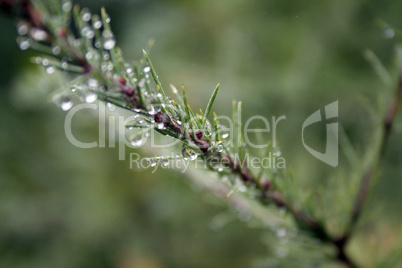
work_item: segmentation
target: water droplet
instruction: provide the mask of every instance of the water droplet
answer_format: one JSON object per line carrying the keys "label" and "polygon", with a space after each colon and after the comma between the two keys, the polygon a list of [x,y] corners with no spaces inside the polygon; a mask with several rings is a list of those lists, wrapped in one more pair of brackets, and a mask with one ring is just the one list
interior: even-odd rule
{"label": "water droplet", "polygon": [[180,120],[176,120],[176,121],[178,125],[182,125],[182,122]]}
{"label": "water droplet", "polygon": [[69,12],[72,8],[72,4],[69,0],[68,2],[65,2],[62,6],[62,11],[65,12]]}
{"label": "water droplet", "polygon": [[106,52],[103,56],[104,61],[105,60],[109,60],[110,59],[110,55],[107,53]]}
{"label": "water droplet", "polygon": [[133,73],[133,69],[131,68],[127,68],[126,70],[127,74],[129,74]]}
{"label": "water droplet", "polygon": [[112,32],[109,30],[105,30],[102,32],[102,36],[106,39],[109,39],[114,37]]}
{"label": "water droplet", "polygon": [[218,152],[223,152],[223,145],[219,145],[218,148]]}
{"label": "water droplet", "polygon": [[46,70],[47,74],[51,74],[55,72],[56,70],[57,69],[53,66],[50,66],[46,68]]}
{"label": "water droplet", "polygon": [[286,236],[287,232],[285,228],[280,228],[276,231],[276,235],[281,238]]}
{"label": "water droplet", "polygon": [[90,20],[91,20],[91,13],[89,12],[87,12],[83,14],[82,19],[87,22]]}
{"label": "water droplet", "polygon": [[241,192],[246,192],[247,191],[247,187],[245,185],[241,185],[240,187],[239,185],[238,191]]}
{"label": "water droplet", "polygon": [[151,164],[150,165],[151,167],[155,167],[157,163],[155,163],[157,162],[152,160]]}
{"label": "water droplet", "polygon": [[286,248],[282,247],[277,247],[276,249],[276,253],[279,258],[284,258],[288,255],[288,251],[290,251]]}
{"label": "water droplet", "polygon": [[95,36],[94,31],[93,32],[89,26],[85,26],[81,31],[81,34],[86,37],[86,38],[91,39]]}
{"label": "water droplet", "polygon": [[109,102],[106,104],[110,112],[111,110],[113,112],[116,108],[117,107],[113,104]]}
{"label": "water droplet", "polygon": [[62,61],[61,66],[63,69],[67,69],[68,67],[68,63],[66,61]]}
{"label": "water droplet", "polygon": [[112,22],[111,21],[111,18],[109,16],[108,19],[107,17],[105,21],[108,23]]}
{"label": "water droplet", "polygon": [[85,58],[88,60],[91,60],[93,56],[92,52],[88,52],[85,54]]}
{"label": "water droplet", "polygon": [[219,172],[223,171],[223,169],[222,165],[221,165],[217,167],[217,171]]}
{"label": "water droplet", "polygon": [[162,94],[161,93],[157,93],[156,96],[157,98],[161,98],[162,96]]}
{"label": "water droplet", "polygon": [[93,25],[95,29],[100,29],[102,26],[102,22],[99,20],[98,20],[94,22]]}
{"label": "water droplet", "polygon": [[82,43],[81,39],[76,39],[73,41],[73,45],[76,47],[79,47]]}
{"label": "water droplet", "polygon": [[389,38],[389,39],[394,37],[395,36],[395,32],[394,29],[388,29],[384,31],[384,36],[385,38]]}
{"label": "water droplet", "polygon": [[193,161],[197,159],[198,155],[197,153],[194,153],[190,155],[190,160]]}
{"label": "water droplet", "polygon": [[59,46],[56,46],[52,48],[52,54],[54,55],[56,55],[60,54],[61,50]]}
{"label": "water droplet", "polygon": [[165,127],[163,123],[159,123],[157,126],[157,128],[161,130],[165,129]]}
{"label": "water droplet", "polygon": [[97,80],[93,78],[89,78],[87,82],[89,88],[92,89],[97,89],[98,87],[98,82]]}
{"label": "water droplet", "polygon": [[167,160],[163,160],[162,162],[162,166],[165,167],[167,167],[169,165],[169,161]]}
{"label": "water droplet", "polygon": [[150,115],[155,115],[157,113],[153,105],[152,104],[148,104],[146,107],[147,110]]}
{"label": "water droplet", "polygon": [[222,133],[222,138],[227,138],[229,135],[229,133],[224,133],[223,135]]}
{"label": "water droplet", "polygon": [[150,66],[145,66],[147,67],[144,67],[143,71],[146,73],[147,73],[151,70]]}
{"label": "water droplet", "polygon": [[73,105],[73,103],[70,98],[65,97],[61,102],[60,106],[63,111],[67,111],[71,109]]}
{"label": "water droplet", "polygon": [[27,24],[23,23],[22,23],[18,25],[18,29],[17,30],[19,35],[26,35],[28,32],[28,28]]}
{"label": "water droplet", "polygon": [[30,32],[31,35],[34,40],[38,41],[42,41],[46,39],[47,38],[47,34],[44,30],[37,28],[32,28]]}
{"label": "water droplet", "polygon": [[142,131],[138,131],[137,128],[132,135],[128,139],[131,145],[135,147],[138,147],[144,144],[143,138],[143,134]]}
{"label": "water droplet", "polygon": [[29,39],[25,39],[19,42],[19,46],[21,50],[26,50],[30,47],[31,43]]}
{"label": "water droplet", "polygon": [[97,100],[98,97],[96,93],[90,93],[86,95],[85,98],[85,102],[90,103],[91,103]]}
{"label": "water droplet", "polygon": [[113,39],[108,39],[104,41],[103,45],[104,49],[109,50],[110,50],[115,47],[116,41]]}
{"label": "water droplet", "polygon": [[279,151],[275,153],[276,156],[280,156],[281,155],[281,151]]}
{"label": "water droplet", "polygon": [[49,64],[49,60],[47,59],[43,59],[41,63],[43,66],[48,66]]}

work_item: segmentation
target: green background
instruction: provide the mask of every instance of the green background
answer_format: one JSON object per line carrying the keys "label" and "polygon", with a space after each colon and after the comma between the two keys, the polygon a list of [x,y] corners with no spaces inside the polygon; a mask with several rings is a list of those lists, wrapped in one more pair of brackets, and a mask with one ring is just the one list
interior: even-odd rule
{"label": "green background", "polygon": [[[58,87],[66,78],[59,74],[48,75],[28,60],[35,52],[19,51],[15,40],[17,36],[13,20],[1,14],[0,19],[2,40],[0,47],[0,267],[136,267],[145,268],[168,267],[316,267],[303,250],[298,258],[291,254],[283,258],[275,245],[279,242],[270,228],[242,216],[224,200],[194,188],[188,178],[174,171],[142,171],[130,170],[128,161],[118,161],[118,150],[113,148],[79,149],[70,144],[64,134],[64,113],[48,100],[48,92]],[[215,85],[220,82],[221,88],[213,109],[219,114],[230,115],[232,99],[242,100],[244,119],[258,114],[266,117],[286,115],[287,119],[278,125],[279,145],[300,189],[308,192],[330,188],[334,180],[358,178],[362,168],[349,163],[344,155],[340,155],[340,167],[330,168],[306,152],[301,141],[301,125],[310,114],[334,101],[339,101],[339,120],[355,149],[359,160],[373,144],[371,138],[380,118],[375,111],[381,94],[385,94],[385,102],[396,83],[396,72],[391,73],[391,84],[384,85],[364,56],[366,49],[372,50],[388,69],[392,67],[399,37],[387,38],[390,27],[401,28],[402,1],[353,1],[345,0],[311,1],[179,0],[163,1],[81,1],[80,5],[89,7],[96,14],[103,5],[110,14],[117,41],[127,59],[139,59],[149,39],[155,40],[151,58],[163,84],[186,85],[190,104],[197,110],[205,106]],[[365,224],[359,225],[357,241],[370,241],[354,249],[358,261],[372,265],[385,256],[391,246],[397,244],[401,231],[401,126],[399,118],[382,164],[378,182],[363,217]],[[97,140],[97,121],[94,116],[81,114],[74,124],[75,134],[87,141]],[[323,151],[325,144],[325,127],[324,122],[306,132],[308,145]],[[223,228],[213,228],[215,220],[229,221]]]}

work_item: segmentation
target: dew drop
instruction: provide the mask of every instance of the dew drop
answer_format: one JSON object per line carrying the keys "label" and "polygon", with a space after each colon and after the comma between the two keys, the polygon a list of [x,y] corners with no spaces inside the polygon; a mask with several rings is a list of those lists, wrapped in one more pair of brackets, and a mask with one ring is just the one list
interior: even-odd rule
{"label": "dew drop", "polygon": [[90,103],[92,103],[97,100],[98,97],[96,93],[90,93],[86,95],[85,98],[85,102]]}
{"label": "dew drop", "polygon": [[287,232],[285,228],[280,228],[276,231],[276,235],[281,238],[286,236]]}
{"label": "dew drop", "polygon": [[117,107],[113,104],[109,102],[106,104],[110,112],[111,110],[113,112],[116,108]]}
{"label": "dew drop", "polygon": [[165,129],[164,123],[159,123],[157,126],[157,128],[161,130]]}
{"label": "dew drop", "polygon": [[87,12],[83,14],[82,19],[87,22],[91,19],[91,13],[89,12]]}
{"label": "dew drop", "polygon": [[133,69],[131,68],[127,68],[126,70],[127,74],[132,74],[133,73]]}
{"label": "dew drop", "polygon": [[57,55],[60,54],[61,50],[59,46],[56,46],[51,49],[53,50],[51,50],[53,55]]}
{"label": "dew drop", "polygon": [[24,23],[22,23],[18,25],[18,29],[17,30],[19,35],[26,35],[28,32],[28,26]]}
{"label": "dew drop", "polygon": [[104,49],[109,50],[113,49],[116,43],[117,42],[113,39],[108,39],[104,41],[103,45]]}
{"label": "dew drop", "polygon": [[49,64],[49,60],[47,59],[43,59],[41,63],[43,66],[48,66]]}
{"label": "dew drop", "polygon": [[98,85],[98,81],[96,79],[92,78],[91,78],[89,79],[88,79],[87,83],[89,88],[92,89],[97,89],[99,84]]}
{"label": "dew drop", "polygon": [[153,105],[152,104],[148,104],[146,108],[149,114],[151,115],[155,115],[157,113]]}
{"label": "dew drop", "polygon": [[92,52],[88,52],[85,54],[85,58],[88,60],[91,60],[93,56]]}
{"label": "dew drop", "polygon": [[56,70],[57,69],[53,66],[48,66],[46,69],[46,73],[49,74],[51,74],[55,72]]}
{"label": "dew drop", "polygon": [[91,39],[93,38],[95,34],[94,33],[89,26],[85,26],[81,31],[81,34],[86,37],[86,38]]}
{"label": "dew drop", "polygon": [[145,66],[147,67],[144,67],[143,71],[146,73],[150,72],[151,69],[150,66]]}
{"label": "dew drop", "polygon": [[95,29],[100,29],[102,26],[102,22],[99,20],[98,20],[94,22],[93,25]]}
{"label": "dew drop", "polygon": [[141,146],[144,143],[143,138],[142,131],[137,131],[137,130],[129,137],[129,141],[132,146],[137,147]]}
{"label": "dew drop", "polygon": [[69,12],[72,8],[72,4],[69,0],[68,2],[65,2],[62,6],[62,11],[65,12]]}
{"label": "dew drop", "polygon": [[30,47],[31,43],[29,39],[26,39],[19,42],[19,48],[22,50],[26,50]]}
{"label": "dew drop", "polygon": [[44,30],[37,28],[32,28],[30,32],[31,35],[34,40],[38,41],[42,41],[46,39],[47,38],[47,34]]}
{"label": "dew drop", "polygon": [[63,69],[67,69],[68,67],[68,63],[66,61],[62,61],[61,66]]}
{"label": "dew drop", "polygon": [[110,55],[107,53],[106,52],[103,56],[104,61],[105,60],[109,60],[110,59]]}
{"label": "dew drop", "polygon": [[227,138],[229,135],[229,133],[224,133],[223,135],[222,133],[222,138]]}
{"label": "dew drop", "polygon": [[152,161],[150,165],[151,167],[155,167],[157,163],[155,162],[157,161]]}
{"label": "dew drop", "polygon": [[107,17],[105,21],[108,23],[112,22],[111,21],[111,18],[109,16],[108,19]]}
{"label": "dew drop", "polygon": [[247,191],[247,187],[245,185],[241,185],[238,189],[239,192],[246,192]]}
{"label": "dew drop", "polygon": [[64,99],[63,99],[60,106],[63,111],[67,111],[71,109],[73,105],[73,102],[70,100],[72,99],[66,98]]}
{"label": "dew drop", "polygon": [[389,39],[394,37],[395,35],[395,31],[392,29],[388,29],[384,31],[384,37]]}
{"label": "dew drop", "polygon": [[105,30],[102,32],[102,36],[106,39],[114,38],[113,37],[113,33],[109,30]]}
{"label": "dew drop", "polygon": [[163,167],[167,167],[169,165],[169,161],[165,160],[162,162],[162,165]]}
{"label": "dew drop", "polygon": [[190,160],[193,161],[197,159],[198,158],[198,154],[196,153],[194,153],[190,155]]}
{"label": "dew drop", "polygon": [[157,93],[156,96],[157,98],[161,98],[162,96],[162,94],[161,93]]}
{"label": "dew drop", "polygon": [[79,47],[80,46],[82,42],[81,39],[76,39],[73,41],[73,45],[76,47]]}

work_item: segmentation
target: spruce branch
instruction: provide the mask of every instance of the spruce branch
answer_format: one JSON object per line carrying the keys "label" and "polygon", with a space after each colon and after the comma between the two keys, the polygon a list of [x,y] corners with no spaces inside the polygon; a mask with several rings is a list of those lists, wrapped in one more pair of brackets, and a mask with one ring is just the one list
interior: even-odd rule
{"label": "spruce branch", "polygon": [[[363,175],[362,184],[357,195],[348,230],[340,237],[335,237],[328,231],[325,223],[289,200],[272,178],[264,176],[262,169],[256,176],[243,160],[248,152],[242,135],[241,102],[233,102],[234,141],[232,145],[220,134],[225,131],[214,113],[212,124],[208,119],[211,113],[213,104],[219,90],[220,83],[215,88],[205,110],[198,114],[192,111],[183,86],[181,96],[175,86],[171,87],[176,100],[170,99],[164,90],[149,56],[149,49],[143,51],[143,58],[134,65],[125,61],[121,51],[117,46],[110,24],[111,20],[103,7],[100,16],[92,15],[88,9],[72,5],[70,1],[54,1],[44,2],[25,0],[0,0],[0,9],[20,20],[18,26],[20,49],[31,48],[40,52],[43,56],[35,58],[34,62],[45,67],[48,72],[53,72],[55,68],[77,77],[65,92],[54,94],[54,99],[64,111],[73,107],[72,97],[77,97],[87,102],[99,100],[129,111],[139,117],[139,121],[126,127],[149,130],[151,128],[163,135],[167,135],[181,142],[183,157],[192,160],[200,158],[207,163],[209,169],[221,175],[231,175],[236,177],[243,185],[256,192],[259,200],[262,204],[272,205],[285,210],[292,215],[298,227],[324,243],[332,244],[339,252],[333,258],[352,268],[359,266],[348,256],[345,248],[361,212],[373,175],[376,164]],[[382,155],[391,130],[402,92],[402,75],[401,75],[394,102],[390,106],[385,117],[383,126],[384,132],[379,154]],[[276,175],[285,179],[286,175],[280,173]],[[215,160],[222,164],[216,166]],[[72,26],[71,17],[73,17],[74,26]]]}

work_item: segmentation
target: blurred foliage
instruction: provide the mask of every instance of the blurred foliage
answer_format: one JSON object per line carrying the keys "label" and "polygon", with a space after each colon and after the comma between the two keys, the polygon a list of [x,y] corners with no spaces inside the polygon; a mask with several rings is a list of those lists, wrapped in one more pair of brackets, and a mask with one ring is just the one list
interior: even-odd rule
{"label": "blurred foliage", "polygon": [[[13,21],[1,14],[0,21],[3,40],[0,44],[0,88],[2,96],[0,100],[0,236],[0,267],[252,267],[296,267],[298,263],[293,262],[288,248],[283,250],[275,245],[282,243],[271,230],[244,218],[237,219],[237,212],[228,210],[225,202],[212,195],[192,190],[185,177],[173,171],[146,172],[129,170],[129,162],[118,161],[117,149],[79,149],[70,144],[64,134],[64,113],[48,101],[48,92],[58,87],[66,78],[57,74],[50,77],[28,62],[32,52],[20,52],[15,43],[16,33]],[[389,69],[392,64],[395,46],[400,39],[399,32],[391,39],[386,30],[402,28],[400,14],[402,2],[332,0],[328,1],[284,1],[206,0],[128,1],[80,1],[96,13],[103,4],[110,14],[117,40],[127,58],[137,59],[151,37],[157,42],[150,53],[163,84],[187,85],[189,102],[196,107],[203,108],[218,81],[222,85],[214,107],[218,114],[230,114],[231,99],[242,100],[244,116],[261,115],[266,117],[286,115],[287,119],[279,124],[278,137],[288,167],[292,167],[296,183],[307,191],[330,188],[340,180],[349,182],[362,167],[350,165],[343,155],[340,159],[340,166],[334,170],[307,154],[301,143],[301,124],[311,113],[331,102],[339,100],[340,122],[360,158],[370,148],[371,136],[378,120],[375,116],[379,96],[392,90],[396,82],[388,86],[383,84],[363,55],[366,48],[371,49]],[[390,251],[401,238],[401,160],[401,120],[399,115],[396,133],[391,137],[379,179],[351,249],[361,263],[369,265],[395,253]],[[76,134],[88,141],[97,139],[97,124],[92,115],[79,117],[74,123]],[[310,131],[308,143],[324,150],[325,131]],[[222,212],[230,222],[218,231],[210,226]],[[315,263],[306,263],[306,267],[313,267]]]}

